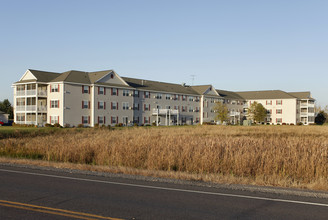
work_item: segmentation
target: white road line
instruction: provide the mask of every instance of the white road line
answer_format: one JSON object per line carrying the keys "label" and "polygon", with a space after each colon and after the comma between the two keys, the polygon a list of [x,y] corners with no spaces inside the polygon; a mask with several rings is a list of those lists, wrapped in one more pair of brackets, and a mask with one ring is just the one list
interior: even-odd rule
{"label": "white road line", "polygon": [[46,174],[20,171],[8,170],[4,169],[0,169],[0,171],[5,172],[15,173],[22,174],[38,176],[42,176],[56,178],[74,180],[90,182],[93,182],[106,184],[110,184],[126,186],[144,188],[160,190],[176,191],[181,192],[193,193],[209,195],[223,196],[230,197],[261,200],[279,202],[290,203],[308,205],[319,206],[328,207],[328,204],[320,203],[307,202],[291,200],[278,199],[262,197],[248,196],[245,195],[231,194],[212,192],[201,191],[193,190],[180,189],[174,188],[160,187],[144,185],[134,184],[116,182],[97,180],[81,178],[62,176]]}

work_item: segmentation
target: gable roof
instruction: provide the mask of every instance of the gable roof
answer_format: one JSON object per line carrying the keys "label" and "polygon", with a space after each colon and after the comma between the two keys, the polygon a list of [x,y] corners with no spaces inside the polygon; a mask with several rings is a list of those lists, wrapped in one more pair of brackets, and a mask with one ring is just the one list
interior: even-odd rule
{"label": "gable roof", "polygon": [[99,80],[106,76],[108,74],[114,71],[112,70],[106,70],[102,71],[90,72],[89,75],[88,73],[89,77],[91,83],[95,83]]}
{"label": "gable roof", "polygon": [[284,99],[293,99],[297,98],[291,95],[286,92],[279,90],[267,90],[265,91],[253,91],[235,92],[235,93],[245,99]]}
{"label": "gable roof", "polygon": [[32,79],[26,80],[20,80],[14,83],[32,82],[48,82],[52,80],[60,75],[60,73],[52,72],[42,71],[38,70],[28,69],[27,71],[31,72],[34,76],[35,76],[36,80]]}
{"label": "gable roof", "polygon": [[169,83],[153,81],[149,80],[136,79],[134,78],[122,77],[123,80],[128,83],[128,85],[134,88],[161,92],[178,93],[189,94],[198,95],[198,93],[190,87],[189,86],[185,86],[178,84]]}
{"label": "gable roof", "polygon": [[235,92],[223,90],[220,90],[216,89],[217,93],[221,96],[227,99],[235,99],[244,100],[244,98],[239,95]]}

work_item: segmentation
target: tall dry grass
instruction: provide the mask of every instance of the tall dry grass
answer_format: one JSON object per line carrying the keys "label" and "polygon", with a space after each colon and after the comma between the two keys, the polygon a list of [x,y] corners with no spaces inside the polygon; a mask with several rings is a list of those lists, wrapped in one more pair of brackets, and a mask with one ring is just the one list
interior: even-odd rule
{"label": "tall dry grass", "polygon": [[6,139],[0,141],[0,155],[7,156],[33,158],[48,161],[54,161],[131,168],[154,171],[172,171],[179,173],[194,174],[204,180],[220,180],[242,183],[306,188],[328,190],[328,127],[312,126],[268,126],[246,127],[208,126],[195,126],[193,127],[133,128],[113,131],[100,129],[72,130],[72,132],[55,133],[50,135],[30,138]]}

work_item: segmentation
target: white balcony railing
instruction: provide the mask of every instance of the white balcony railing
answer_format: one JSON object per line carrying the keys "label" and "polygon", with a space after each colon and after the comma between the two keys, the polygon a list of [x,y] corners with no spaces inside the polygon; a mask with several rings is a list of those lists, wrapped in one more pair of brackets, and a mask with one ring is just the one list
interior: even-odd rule
{"label": "white balcony railing", "polygon": [[27,105],[26,107],[26,111],[36,111],[36,105]]}
{"label": "white balcony railing", "polygon": [[45,90],[39,90],[38,93],[39,96],[47,96],[47,91]]}
{"label": "white balcony railing", "polygon": [[25,96],[25,91],[16,91],[16,96]]}
{"label": "white balcony railing", "polygon": [[16,106],[16,111],[25,111],[25,105],[20,105],[22,106]]}
{"label": "white balcony railing", "polygon": [[178,110],[166,109],[153,109],[153,115],[158,115],[156,114],[163,115],[169,114],[173,115],[177,115],[179,112]]}
{"label": "white balcony railing", "polygon": [[307,116],[308,114],[308,112],[301,112],[300,114],[303,116]]}
{"label": "white balcony railing", "polygon": [[36,95],[36,90],[26,90],[26,95],[29,96]]}

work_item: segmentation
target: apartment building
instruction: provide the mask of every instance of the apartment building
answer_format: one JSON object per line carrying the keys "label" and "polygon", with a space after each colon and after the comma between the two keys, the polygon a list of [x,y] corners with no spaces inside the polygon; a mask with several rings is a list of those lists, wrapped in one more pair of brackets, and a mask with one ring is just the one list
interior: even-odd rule
{"label": "apartment building", "polygon": [[212,85],[196,86],[190,86],[183,84],[178,84],[158,82],[154,81],[122,77],[112,70],[93,72],[69,71],[62,73],[57,73],[34,70],[27,70],[20,80],[13,84],[14,92],[14,105],[15,123],[20,124],[31,124],[43,126],[47,123],[52,124],[58,123],[63,126],[67,125],[72,126],[76,126],[80,124],[87,126],[94,126],[95,124],[106,125],[115,125],[121,123],[124,125],[137,124],[175,125],[188,124],[190,125],[213,121],[214,115],[212,109],[216,101],[222,100]]}
{"label": "apartment building", "polygon": [[272,124],[280,124],[284,123],[289,124],[296,124],[300,122],[306,125],[314,123],[315,116],[314,109],[314,105],[315,99],[312,98],[310,92],[286,92],[279,90],[270,90],[266,91],[258,91],[236,92],[238,95],[244,99],[248,106],[255,102],[261,103],[268,112],[266,122]]}
{"label": "apartment building", "polygon": [[[272,115],[270,122],[275,123],[296,123],[301,120],[305,125],[314,121],[314,100],[310,96],[309,92],[290,93],[280,92],[286,96],[272,96],[265,92],[233,92],[221,90],[217,90],[211,85],[189,86],[185,84],[176,84],[124,77],[119,76],[115,71],[111,70],[92,72],[85,72],[72,70],[62,73],[49,72],[29,69],[23,75],[20,80],[13,84],[14,92],[14,121],[18,124],[31,124],[43,126],[47,123],[52,124],[58,123],[63,126],[76,126],[80,124],[93,127],[97,124],[102,125],[114,125],[118,124],[129,125],[133,124],[144,125],[150,124],[163,125],[203,124],[205,122],[214,122],[215,114],[213,108],[216,102],[225,102],[229,108],[230,120],[233,124],[240,122],[249,103],[256,101],[266,103],[265,107],[269,107],[268,100],[272,103],[281,103],[282,110]],[[279,118],[278,114],[284,116]],[[284,100],[282,104],[279,100]],[[295,116],[295,120],[290,118]]]}

